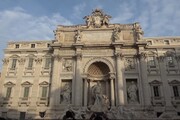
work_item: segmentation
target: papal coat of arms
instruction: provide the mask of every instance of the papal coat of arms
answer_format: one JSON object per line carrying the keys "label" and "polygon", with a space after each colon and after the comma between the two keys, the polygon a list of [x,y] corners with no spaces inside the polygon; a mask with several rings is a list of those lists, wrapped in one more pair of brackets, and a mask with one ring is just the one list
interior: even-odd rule
{"label": "papal coat of arms", "polygon": [[100,16],[93,16],[93,20],[94,26],[99,28],[102,24],[102,20]]}
{"label": "papal coat of arms", "polygon": [[110,18],[112,17],[108,15],[103,13],[103,11],[99,9],[95,9],[92,13],[92,15],[85,16],[84,19],[86,19],[86,24],[89,29],[89,27],[100,28],[102,26],[108,26],[109,22],[109,18]]}

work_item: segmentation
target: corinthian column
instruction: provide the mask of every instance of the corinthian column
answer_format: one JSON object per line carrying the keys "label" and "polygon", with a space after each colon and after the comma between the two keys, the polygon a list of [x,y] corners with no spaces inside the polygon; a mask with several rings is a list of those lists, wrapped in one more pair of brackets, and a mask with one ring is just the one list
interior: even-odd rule
{"label": "corinthian column", "polygon": [[139,59],[137,59],[137,62],[139,70],[139,82],[140,86],[139,90],[140,88],[139,93],[140,94],[139,97],[140,97],[139,99],[141,104],[144,105],[150,105],[150,98],[151,100],[150,96],[149,85],[147,75],[147,64],[146,60],[147,56],[145,52],[141,52],[138,56]]}
{"label": "corinthian column", "polygon": [[82,82],[81,71],[80,73],[81,67],[80,69],[81,65],[81,61],[82,55],[83,54],[79,53],[77,54],[76,55],[76,64],[75,79],[75,105],[77,106],[81,106],[82,104]]}
{"label": "corinthian column", "polygon": [[110,81],[111,95],[111,106],[115,106],[115,98],[114,85],[114,79],[115,77],[113,73],[110,73]]}
{"label": "corinthian column", "polygon": [[121,53],[117,53],[115,54],[116,58],[116,69],[117,77],[116,81],[117,85],[117,91],[116,89],[117,93],[117,105],[124,105],[125,104],[124,95],[125,97],[124,92],[124,85],[123,80],[124,82],[123,77],[123,68],[124,68],[123,64],[124,66],[123,61],[123,57]]}
{"label": "corinthian column", "polygon": [[55,49],[54,54],[53,70],[52,77],[51,85],[50,98],[50,106],[54,106],[55,107],[58,103],[59,105],[60,100],[59,102],[60,93],[59,95],[60,92],[59,89],[60,83],[61,85],[59,78],[60,80],[60,76],[59,72],[60,70],[60,66],[61,62],[60,64],[62,58],[58,55],[58,51],[59,50]]}
{"label": "corinthian column", "polygon": [[88,92],[87,94],[88,86],[87,77],[85,77],[84,80],[84,106],[87,106],[87,96]]}

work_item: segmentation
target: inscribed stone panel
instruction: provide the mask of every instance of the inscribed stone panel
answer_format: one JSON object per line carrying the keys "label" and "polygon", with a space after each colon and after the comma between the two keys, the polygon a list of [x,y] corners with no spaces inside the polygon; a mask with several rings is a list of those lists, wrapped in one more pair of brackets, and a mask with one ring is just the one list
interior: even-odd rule
{"label": "inscribed stone panel", "polygon": [[94,42],[99,43],[97,42],[108,41],[106,42],[111,41],[112,33],[113,32],[105,31],[92,31],[94,32],[91,31],[89,32],[83,32],[83,41]]}
{"label": "inscribed stone panel", "polygon": [[66,32],[65,34],[65,38],[64,42],[74,42],[74,37],[75,33],[73,32]]}
{"label": "inscribed stone panel", "polygon": [[124,31],[122,32],[123,34],[123,40],[133,40],[133,32],[128,31]]}

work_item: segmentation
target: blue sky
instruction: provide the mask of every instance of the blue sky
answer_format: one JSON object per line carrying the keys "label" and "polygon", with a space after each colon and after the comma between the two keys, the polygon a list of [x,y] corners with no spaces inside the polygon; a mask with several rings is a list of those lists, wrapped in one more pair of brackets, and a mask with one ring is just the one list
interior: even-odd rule
{"label": "blue sky", "polygon": [[[64,25],[81,24],[85,24],[83,17],[87,15],[91,14],[92,10],[96,8],[100,8],[104,10],[104,12],[112,16],[110,23],[129,23],[140,22],[141,25],[145,33],[144,37],[169,36],[180,36],[180,0],[0,0],[0,59],[4,58],[3,57],[3,50],[6,46],[8,41],[20,41],[43,40],[50,40],[54,39],[53,32],[58,24]],[[2,63],[1,61],[0,66],[1,69]]]}

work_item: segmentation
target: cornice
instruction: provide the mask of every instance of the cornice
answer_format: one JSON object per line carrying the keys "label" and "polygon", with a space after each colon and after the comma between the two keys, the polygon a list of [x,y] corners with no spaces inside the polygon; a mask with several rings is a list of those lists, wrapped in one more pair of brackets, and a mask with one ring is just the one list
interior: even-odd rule
{"label": "cornice", "polygon": [[8,42],[8,44],[18,44],[29,43],[27,44],[34,43],[52,43],[53,40],[36,40],[22,41],[15,41],[11,40],[13,41]]}

